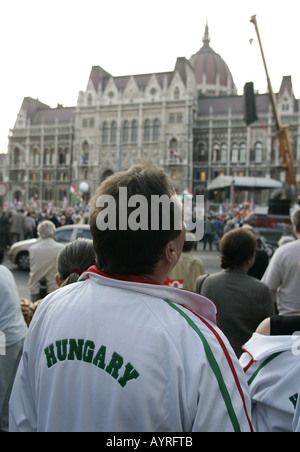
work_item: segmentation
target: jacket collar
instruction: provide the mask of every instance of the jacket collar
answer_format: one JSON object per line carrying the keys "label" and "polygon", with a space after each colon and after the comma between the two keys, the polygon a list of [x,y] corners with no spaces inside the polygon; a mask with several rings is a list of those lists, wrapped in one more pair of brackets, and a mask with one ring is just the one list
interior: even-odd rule
{"label": "jacket collar", "polygon": [[83,273],[79,279],[81,281],[90,278],[99,284],[127,290],[149,295],[160,299],[164,299],[187,308],[196,314],[208,320],[216,325],[217,323],[217,309],[213,302],[207,298],[199,294],[190,291],[162,285],[152,280],[133,275],[108,275],[100,271],[95,266],[91,266],[87,271]]}

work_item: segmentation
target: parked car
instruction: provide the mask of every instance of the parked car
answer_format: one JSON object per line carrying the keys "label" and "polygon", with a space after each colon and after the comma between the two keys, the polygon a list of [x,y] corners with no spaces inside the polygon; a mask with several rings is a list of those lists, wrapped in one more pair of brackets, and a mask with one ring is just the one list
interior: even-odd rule
{"label": "parked car", "polygon": [[[30,269],[29,258],[29,248],[36,243],[39,239],[34,238],[26,240],[17,242],[11,246],[8,253],[8,257],[10,261],[18,266],[20,270],[28,271]],[[56,234],[55,241],[66,244],[75,240],[78,238],[87,238],[92,239],[89,225],[74,224],[58,227],[56,230]]]}

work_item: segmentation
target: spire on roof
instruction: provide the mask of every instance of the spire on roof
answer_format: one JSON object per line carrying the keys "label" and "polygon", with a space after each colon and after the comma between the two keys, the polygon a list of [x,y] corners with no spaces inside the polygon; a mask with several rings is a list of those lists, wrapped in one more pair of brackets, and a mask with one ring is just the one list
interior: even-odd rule
{"label": "spire on roof", "polygon": [[203,42],[204,46],[209,46],[210,40],[208,24],[208,20],[206,21],[205,32],[203,38]]}

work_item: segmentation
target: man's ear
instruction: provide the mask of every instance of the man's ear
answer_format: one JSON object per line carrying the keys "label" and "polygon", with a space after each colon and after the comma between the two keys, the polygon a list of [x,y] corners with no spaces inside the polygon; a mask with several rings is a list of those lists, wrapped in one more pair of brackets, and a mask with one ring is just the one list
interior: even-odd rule
{"label": "man's ear", "polygon": [[167,261],[169,264],[173,264],[177,262],[178,259],[177,252],[175,244],[173,240],[171,240],[165,245],[164,250],[164,256]]}
{"label": "man's ear", "polygon": [[56,282],[58,286],[59,287],[60,287],[62,283],[61,282],[58,274],[56,274],[55,277]]}

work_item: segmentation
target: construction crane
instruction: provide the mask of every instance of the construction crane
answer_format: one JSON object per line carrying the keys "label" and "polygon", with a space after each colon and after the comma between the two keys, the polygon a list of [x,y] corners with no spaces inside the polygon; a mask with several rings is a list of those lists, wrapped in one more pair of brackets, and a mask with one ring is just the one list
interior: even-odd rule
{"label": "construction crane", "polygon": [[268,87],[271,99],[271,101],[275,118],[276,128],[276,133],[279,144],[279,149],[283,160],[282,165],[286,172],[286,184],[290,187],[294,187],[294,194],[293,198],[296,198],[298,194],[298,186],[296,177],[296,173],[294,163],[294,159],[289,136],[288,126],[282,124],[281,118],[278,110],[277,101],[276,97],[274,93],[269,75],[263,50],[260,35],[257,24],[256,15],[253,15],[249,21],[254,24],[259,44],[262,57],[267,79]]}

